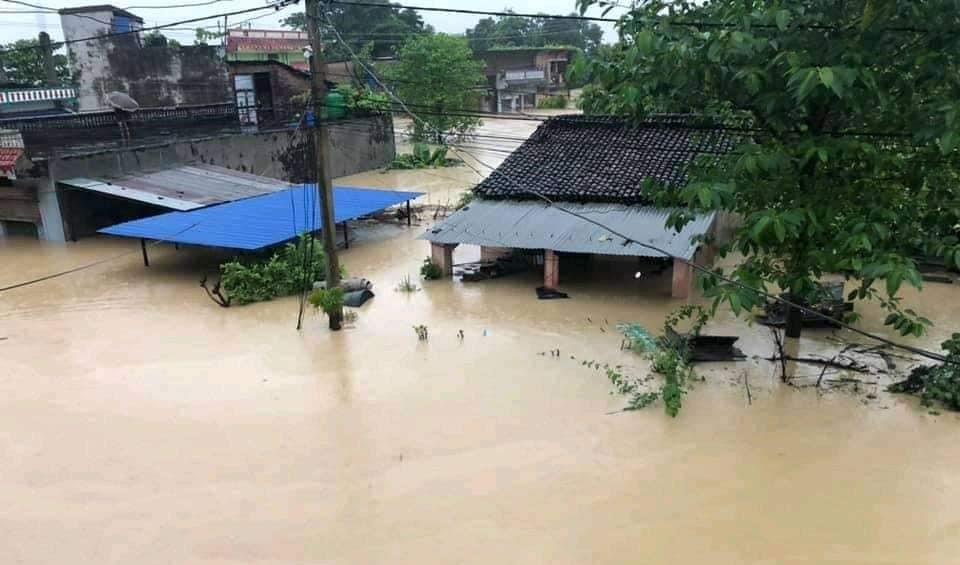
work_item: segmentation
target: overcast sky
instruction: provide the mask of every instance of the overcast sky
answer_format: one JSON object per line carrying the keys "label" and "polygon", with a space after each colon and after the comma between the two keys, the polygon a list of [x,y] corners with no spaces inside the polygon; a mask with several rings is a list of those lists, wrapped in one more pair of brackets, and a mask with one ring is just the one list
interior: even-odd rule
{"label": "overcast sky", "polygon": [[[263,6],[267,0],[222,0],[207,6],[183,8],[143,8],[143,6],[158,6],[195,3],[203,0],[129,0],[134,3],[127,9],[144,19],[146,26],[164,24],[180,20]],[[54,39],[62,39],[59,15],[53,12],[40,14],[26,13],[5,13],[11,11],[30,11],[34,9],[0,0],[0,43],[6,43],[21,39],[35,37],[41,31],[46,31]],[[509,6],[518,11],[534,13],[566,14],[576,11],[574,0],[520,0],[502,5],[464,0],[409,0],[409,4],[433,7],[501,10]],[[452,33],[462,33],[467,27],[472,27],[481,16],[432,12],[422,12],[423,19],[438,31]],[[279,22],[290,13],[302,10],[303,2],[277,12],[264,11],[231,18],[228,23],[232,25],[240,21],[256,17],[250,24],[255,28],[280,28]],[[164,30],[163,34],[187,44],[191,43],[195,36],[194,27],[203,26],[216,30],[217,20],[213,19],[175,29]],[[96,0],[59,0],[52,2],[45,0],[33,0],[29,3],[55,8],[74,7],[99,3]],[[606,41],[612,41],[615,37],[612,24],[603,23]],[[588,15],[599,15],[600,9],[595,7]],[[616,17],[619,13],[611,12],[607,17]],[[126,4],[118,6],[127,8]]]}

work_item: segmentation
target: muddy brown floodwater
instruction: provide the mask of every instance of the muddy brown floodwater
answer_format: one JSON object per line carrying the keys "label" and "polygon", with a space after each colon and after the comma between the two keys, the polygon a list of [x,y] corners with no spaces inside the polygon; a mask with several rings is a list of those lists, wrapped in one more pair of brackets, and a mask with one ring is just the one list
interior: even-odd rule
{"label": "muddy brown floodwater", "polygon": [[[99,237],[64,246],[24,240],[0,241],[0,286],[121,253],[129,254],[90,270],[0,294],[0,373],[0,553],[3,564],[176,564],[677,563],[956,563],[960,554],[960,420],[954,415],[933,416],[910,399],[837,393],[819,395],[779,384],[769,363],[755,360],[705,370],[707,380],[689,394],[678,419],[667,418],[660,407],[608,415],[621,406],[603,375],[580,365],[586,358],[646,371],[637,356],[620,350],[614,323],[631,320],[656,329],[676,302],[663,297],[670,282],[662,277],[586,277],[560,272],[570,300],[536,301],[537,275],[522,275],[472,285],[448,281],[424,282],[422,291],[407,295],[392,289],[405,274],[414,276],[429,246],[414,239],[424,228],[383,225],[358,228],[363,240],[342,254],[348,271],[375,280],[378,296],[362,308],[355,327],[332,334],[321,317],[310,313],[304,331],[295,331],[297,298],[226,309],[213,305],[197,284],[222,258],[202,250],[155,248],[150,269],[141,266],[137,242]],[[934,320],[938,330],[923,345],[936,345],[960,316],[959,292],[950,286],[934,285],[907,300]],[[769,355],[768,334],[721,314],[716,331],[738,330],[748,355]],[[803,338],[801,350],[814,353],[827,344],[823,332]],[[748,405],[740,379],[748,374],[755,398]],[[414,324],[429,326],[429,342],[417,342]],[[417,186],[417,173],[395,177],[406,188]],[[864,327],[877,329],[880,316],[868,309]],[[476,257],[477,249],[463,248],[456,260]],[[559,348],[560,358],[537,353]]]}

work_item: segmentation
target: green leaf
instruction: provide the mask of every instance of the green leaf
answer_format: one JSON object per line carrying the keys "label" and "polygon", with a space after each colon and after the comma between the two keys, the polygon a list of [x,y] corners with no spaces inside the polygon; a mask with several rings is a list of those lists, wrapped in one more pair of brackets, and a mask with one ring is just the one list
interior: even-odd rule
{"label": "green leaf", "polygon": [[804,102],[809,96],[813,90],[818,84],[818,74],[815,68],[809,68],[803,71],[804,77],[800,83],[794,94],[798,103]]}
{"label": "green leaf", "polygon": [[775,18],[777,26],[780,31],[786,31],[788,27],[790,18],[790,12],[787,10],[779,10],[776,14]]}
{"label": "green leaf", "polygon": [[891,313],[886,317],[884,321],[884,325],[890,325],[897,321],[900,317],[899,314],[895,313]]}
{"label": "green leaf", "polygon": [[786,235],[786,227],[779,219],[775,220],[773,225],[775,233],[777,238],[781,243],[785,241]]}
{"label": "green leaf", "polygon": [[836,78],[833,68],[827,67],[821,67],[819,70],[819,76],[821,83],[833,91],[838,97],[842,98],[844,93],[842,82]]}
{"label": "green leaf", "polygon": [[760,238],[762,234],[765,230],[767,226],[771,223],[772,219],[769,215],[764,215],[756,222],[752,228],[750,233],[752,239],[759,242]]}
{"label": "green leaf", "polygon": [[819,158],[821,162],[826,163],[827,163],[828,159],[828,153],[826,148],[822,147],[818,147],[816,151]]}
{"label": "green leaf", "polygon": [[955,131],[948,131],[942,135],[939,141],[941,153],[945,155],[951,152],[956,147],[957,141],[960,141],[960,138]]}

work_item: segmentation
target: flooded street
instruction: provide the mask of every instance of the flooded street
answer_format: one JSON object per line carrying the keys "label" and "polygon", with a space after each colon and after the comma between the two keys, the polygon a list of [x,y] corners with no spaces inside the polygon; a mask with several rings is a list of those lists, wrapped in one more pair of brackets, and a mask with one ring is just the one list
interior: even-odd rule
{"label": "flooded street", "polygon": [[[360,240],[340,257],[349,273],[374,280],[377,297],[361,308],[354,327],[331,334],[322,315],[308,313],[304,330],[296,332],[297,297],[224,310],[211,302],[197,282],[225,257],[203,249],[153,248],[150,269],[143,268],[137,241],[98,237],[63,246],[24,239],[0,240],[0,287],[122,253],[95,268],[0,294],[0,552],[4,564],[392,564],[774,563],[953,564],[960,553],[960,418],[954,414],[932,415],[913,400],[875,390],[875,401],[856,394],[823,394],[782,385],[770,363],[756,359],[704,368],[705,381],[688,394],[679,418],[667,418],[659,404],[638,412],[609,414],[623,406],[602,373],[581,366],[581,359],[622,365],[633,373],[648,370],[638,355],[622,350],[615,323],[628,320],[657,331],[667,313],[682,302],[669,299],[669,274],[641,278],[560,274],[570,300],[537,301],[533,288],[543,281],[537,272],[477,283],[426,281],[412,295],[393,290],[405,274],[415,278],[430,246],[415,239],[431,221],[425,216],[419,228],[385,224],[357,228]],[[337,184],[422,190],[430,203],[451,202],[476,179],[468,168],[372,172],[339,180]],[[960,317],[960,288],[929,283],[922,296],[909,292],[904,301],[937,324],[929,337],[909,342],[935,349]],[[769,331],[722,313],[710,331],[741,334],[739,345],[749,357],[771,355]],[[827,347],[827,331],[807,332],[800,351],[813,354]],[[877,310],[865,307],[862,328],[886,334]],[[519,137],[538,124],[519,121],[494,125]],[[456,263],[478,258],[478,248],[462,247],[455,254]],[[430,341],[418,342],[411,326],[428,325]],[[752,405],[744,393],[744,374],[753,388]],[[559,348],[560,357],[539,354]],[[491,165],[506,155],[490,154]]]}

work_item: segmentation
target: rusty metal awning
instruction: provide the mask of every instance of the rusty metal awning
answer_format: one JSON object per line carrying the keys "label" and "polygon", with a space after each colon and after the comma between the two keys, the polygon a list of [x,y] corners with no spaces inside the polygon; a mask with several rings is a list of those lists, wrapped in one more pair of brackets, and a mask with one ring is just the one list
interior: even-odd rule
{"label": "rusty metal awning", "polygon": [[280,191],[289,187],[288,183],[277,180],[210,165],[191,165],[151,172],[145,172],[114,177],[93,179],[80,177],[58,181],[66,186],[145,203],[172,210],[185,211]]}

